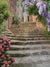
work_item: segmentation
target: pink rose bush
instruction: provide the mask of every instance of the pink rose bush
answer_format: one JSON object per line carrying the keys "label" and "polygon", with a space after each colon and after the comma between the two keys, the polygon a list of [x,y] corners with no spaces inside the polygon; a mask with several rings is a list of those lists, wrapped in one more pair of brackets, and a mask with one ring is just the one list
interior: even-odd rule
{"label": "pink rose bush", "polygon": [[5,38],[7,37],[1,37],[0,35],[0,67],[3,65],[5,66],[6,64],[6,67],[10,67],[8,66],[10,65],[14,62],[15,62],[14,58],[10,57],[10,55],[6,54],[6,51],[9,51],[9,46],[10,48],[11,43],[10,39]]}

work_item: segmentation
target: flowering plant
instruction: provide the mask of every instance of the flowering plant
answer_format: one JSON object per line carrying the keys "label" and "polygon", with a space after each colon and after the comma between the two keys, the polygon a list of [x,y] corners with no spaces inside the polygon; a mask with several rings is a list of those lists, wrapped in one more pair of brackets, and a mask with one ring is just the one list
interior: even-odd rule
{"label": "flowering plant", "polygon": [[[26,8],[28,4],[29,5],[32,6],[32,4],[34,8],[34,4],[38,9],[39,10],[35,10],[36,8],[33,10],[32,8],[31,11],[29,7],[29,11],[30,10],[28,13],[32,11],[36,12],[34,13],[35,15],[38,11],[38,14],[37,19],[45,25],[47,24],[50,30],[50,1],[48,0],[43,0],[45,1],[41,0],[34,0],[32,3],[32,0],[31,1],[30,3],[29,0],[25,0],[25,6]],[[50,31],[49,29],[48,31]]]}
{"label": "flowering plant", "polygon": [[6,51],[8,51],[11,43],[10,39],[5,38],[7,37],[1,37],[0,35],[0,67],[3,65],[7,65],[5,66],[8,67],[8,65],[11,65],[14,61],[15,63],[15,60],[7,54],[6,55]]}

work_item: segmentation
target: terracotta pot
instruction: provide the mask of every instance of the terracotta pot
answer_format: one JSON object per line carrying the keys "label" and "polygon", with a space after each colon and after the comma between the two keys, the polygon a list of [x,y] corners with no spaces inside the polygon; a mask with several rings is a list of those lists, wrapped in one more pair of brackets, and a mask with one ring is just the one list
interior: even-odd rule
{"label": "terracotta pot", "polygon": [[46,30],[46,28],[41,22],[37,22],[36,24],[37,28],[39,28],[41,30]]}
{"label": "terracotta pot", "polygon": [[38,17],[34,15],[32,15],[32,20],[33,22],[37,22],[36,18]]}

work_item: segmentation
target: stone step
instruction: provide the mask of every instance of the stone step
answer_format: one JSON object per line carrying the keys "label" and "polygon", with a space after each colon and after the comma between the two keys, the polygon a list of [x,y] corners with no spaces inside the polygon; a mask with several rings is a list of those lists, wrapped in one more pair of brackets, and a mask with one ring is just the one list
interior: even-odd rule
{"label": "stone step", "polygon": [[50,40],[33,40],[29,41],[31,40],[27,41],[23,41],[15,40],[11,40],[12,43],[10,44],[22,45],[33,44],[50,44]]}
{"label": "stone step", "polygon": [[2,35],[7,35],[5,34],[9,35],[12,35],[12,33],[2,33]]}
{"label": "stone step", "polygon": [[[36,33],[32,32],[34,33],[16,33],[16,35],[45,35],[42,33]],[[12,33],[6,32],[7,33],[3,32],[2,34],[9,35],[13,34]],[[15,34],[14,33],[14,35],[15,35]]]}
{"label": "stone step", "polygon": [[33,35],[14,35],[10,34],[12,35],[6,34],[5,33],[6,36],[15,37],[41,37],[45,35],[35,35],[37,34]]}
{"label": "stone step", "polygon": [[38,37],[30,38],[26,37],[28,38],[22,37],[19,38],[15,37],[7,37],[11,40],[24,40],[22,41],[31,40],[50,40],[50,37]]}
{"label": "stone step", "polygon": [[29,25],[31,24],[27,25],[22,25],[18,27],[14,27],[14,28],[19,29],[23,29],[23,26],[25,30],[27,28],[25,27],[30,28],[34,28],[35,26],[35,24],[31,25],[33,24]]}
{"label": "stone step", "polygon": [[50,38],[50,36],[47,37],[47,36],[43,35],[6,35],[4,36],[11,37],[22,38],[23,37],[24,38],[28,38],[39,37],[45,37],[49,38],[48,37]]}
{"label": "stone step", "polygon": [[36,50],[41,49],[50,49],[50,44],[37,44],[39,45],[33,44],[35,45],[12,45],[10,46],[10,50],[29,50],[27,49],[33,50],[35,50],[38,49]]}
{"label": "stone step", "polygon": [[26,57],[30,55],[28,54],[15,54],[5,53],[8,54],[12,57]]}
{"label": "stone step", "polygon": [[27,64],[25,63],[30,64],[36,64],[34,63],[39,64],[41,64],[46,62],[50,62],[50,55],[41,55],[39,56],[31,56],[19,58],[18,57],[14,57],[15,61],[13,64]]}
{"label": "stone step", "polygon": [[36,32],[33,31],[31,32],[25,32],[21,33],[23,32],[18,33],[17,31],[17,34],[44,34],[42,33],[39,31],[40,32],[34,31]]}
{"label": "stone step", "polygon": [[22,63],[24,64],[20,63],[15,63],[10,66],[13,67],[17,67],[15,66],[20,67],[50,67],[50,61],[49,60],[45,62],[43,61],[44,62],[40,61],[42,62],[39,61],[35,63],[36,62],[28,63]]}
{"label": "stone step", "polygon": [[39,35],[35,36],[37,35],[31,36],[6,36],[5,34],[6,37],[11,39],[12,38],[16,39],[14,38],[18,39],[22,39],[20,38],[24,39],[24,38],[28,39],[35,38],[35,39],[40,38],[38,39],[43,38],[50,39],[50,36],[46,37],[47,36],[40,36],[42,35],[38,36]]}
{"label": "stone step", "polygon": [[1,32],[3,33],[12,33],[10,31],[6,30],[6,31]]}
{"label": "stone step", "polygon": [[50,49],[41,49],[37,50],[38,49],[34,50],[17,50],[19,51],[13,50],[15,51],[10,50],[6,52],[8,54],[12,56],[15,55],[15,58],[18,54],[31,55],[36,55],[34,56],[39,55],[50,55]]}
{"label": "stone step", "polygon": [[4,33],[10,32],[11,31],[5,30],[1,32]]}
{"label": "stone step", "polygon": [[44,36],[46,35],[39,34],[35,34],[31,35],[27,34],[29,35],[18,35],[10,34],[6,34],[6,36],[17,36],[15,37],[19,36],[23,36],[21,37],[28,36]]}
{"label": "stone step", "polygon": [[30,32],[24,31],[26,32],[20,31],[15,34],[35,34],[33,33],[38,34],[44,34],[39,31],[35,31],[33,30]]}
{"label": "stone step", "polygon": [[8,29],[7,29],[1,33],[3,34],[8,33],[8,34],[12,34],[12,32]]}

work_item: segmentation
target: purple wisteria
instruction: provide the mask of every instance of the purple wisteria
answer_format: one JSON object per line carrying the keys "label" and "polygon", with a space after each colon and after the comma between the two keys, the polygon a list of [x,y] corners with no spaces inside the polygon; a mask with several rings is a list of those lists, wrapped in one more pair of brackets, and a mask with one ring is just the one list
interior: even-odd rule
{"label": "purple wisteria", "polygon": [[30,3],[29,0],[25,0],[25,5],[36,5],[39,10],[39,15],[43,14],[41,13],[48,11],[46,10],[47,6],[47,2],[45,3],[42,2],[42,0],[36,0],[38,1],[34,0],[32,3],[32,0],[31,1]]}
{"label": "purple wisteria", "polygon": [[[30,3],[29,0],[25,0],[25,5],[36,5],[39,10],[39,15],[40,15],[44,16],[47,20],[48,28],[49,29],[50,25],[50,12],[47,12],[47,2],[44,3],[42,0],[34,0],[32,3],[32,0],[31,1]],[[50,2],[49,5],[50,7]],[[49,32],[50,30],[48,30]]]}
{"label": "purple wisteria", "polygon": [[47,19],[47,24],[50,25],[50,12],[48,12]]}
{"label": "purple wisteria", "polygon": [[32,0],[31,1],[30,3],[29,0],[25,0],[25,5],[34,5],[35,3],[36,2],[32,2]]}
{"label": "purple wisteria", "polygon": [[36,5],[39,10],[39,15],[40,15],[47,11],[47,3],[42,3],[44,2],[40,1],[36,3]]}

